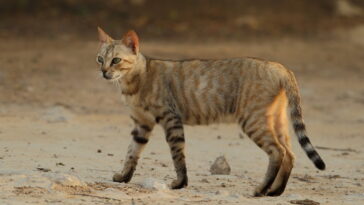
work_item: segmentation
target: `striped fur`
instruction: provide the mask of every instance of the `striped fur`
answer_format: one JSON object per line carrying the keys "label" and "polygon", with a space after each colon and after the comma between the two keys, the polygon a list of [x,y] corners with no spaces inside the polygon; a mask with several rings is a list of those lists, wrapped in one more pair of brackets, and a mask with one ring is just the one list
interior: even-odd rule
{"label": "striped fur", "polygon": [[297,83],[294,76],[292,72],[289,72],[291,82],[286,84],[285,88],[288,91],[289,107],[291,110],[291,114],[290,112],[293,127],[296,135],[301,146],[305,151],[307,155],[312,161],[318,169],[323,170],[326,168],[325,164],[311,143],[306,133],[306,127],[303,120],[302,111],[300,104],[300,99]]}
{"label": "striped fur", "polygon": [[[255,196],[276,196],[283,193],[292,169],[294,161],[288,130],[287,108],[290,108],[292,125],[302,147],[318,169],[325,169],[324,163],[308,139],[303,121],[299,93],[293,73],[280,64],[253,58],[243,58],[212,60],[201,60],[197,59],[176,61],[170,60],[162,60],[146,57],[139,52],[139,41],[135,32],[131,31],[126,34],[121,41],[112,40],[106,33],[99,29],[100,47],[97,58],[105,78],[116,82],[120,85],[122,93],[130,110],[135,127],[132,133],[132,141],[129,147],[123,171],[114,175],[113,180],[119,182],[129,182],[135,170],[140,153],[149,140],[150,134],[156,124],[160,124],[164,129],[167,142],[169,146],[177,175],[177,179],[172,183],[171,188],[177,189],[187,186],[188,181],[184,150],[185,140],[183,125],[207,125],[213,123],[237,123],[241,128],[260,148],[266,152],[269,158],[268,170],[263,181],[255,190]],[[121,58],[120,63],[113,64],[115,58]]]}

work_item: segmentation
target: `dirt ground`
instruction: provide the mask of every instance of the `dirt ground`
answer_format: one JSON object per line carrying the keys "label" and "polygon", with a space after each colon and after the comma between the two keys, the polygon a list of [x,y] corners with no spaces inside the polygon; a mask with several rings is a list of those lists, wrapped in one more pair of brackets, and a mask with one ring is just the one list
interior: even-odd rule
{"label": "dirt ground", "polygon": [[[299,82],[303,101],[304,112],[310,138],[327,164],[327,171],[317,171],[297,143],[296,137],[292,136],[296,162],[286,190],[281,197],[252,198],[254,187],[261,181],[267,167],[267,157],[234,125],[219,125],[186,127],[186,149],[188,172],[190,181],[188,188],[170,191],[167,187],[175,176],[172,161],[161,128],[157,127],[139,162],[135,176],[129,184],[112,183],[112,174],[121,170],[126,149],[131,139],[130,134],[132,124],[117,87],[101,78],[95,60],[97,42],[65,37],[53,39],[29,39],[7,38],[0,41],[0,204],[191,204],[293,204],[300,200],[308,199],[321,204],[364,204],[364,44],[364,27],[357,27],[350,30],[340,31],[328,38],[306,40],[291,38],[268,40],[198,43],[142,41],[141,51],[154,57],[175,58],[197,57],[206,58],[219,58],[245,56],[254,56],[280,62],[294,71]],[[209,169],[215,158],[224,154],[233,169],[230,175],[211,175]]]}

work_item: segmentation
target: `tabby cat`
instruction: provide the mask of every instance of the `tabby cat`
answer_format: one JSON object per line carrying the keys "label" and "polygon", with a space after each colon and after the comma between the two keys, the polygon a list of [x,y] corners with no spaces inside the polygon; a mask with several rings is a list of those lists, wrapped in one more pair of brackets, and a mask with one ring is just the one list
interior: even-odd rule
{"label": "tabby cat", "polygon": [[317,168],[321,170],[325,170],[325,164],[312,145],[307,137],[300,104],[300,97],[296,81],[292,72],[278,63],[252,58],[241,58],[214,60],[162,60],[146,57],[139,50],[139,40],[137,34],[133,31],[127,32],[121,40],[114,40],[98,27],[100,45],[96,60],[100,66],[104,78],[119,83],[127,104],[131,111],[131,118],[134,122],[134,128],[131,133],[132,137],[122,172],[114,175],[113,182],[130,182],[136,167],[141,151],[148,142],[151,132],[156,124],[160,124],[164,129],[167,141],[169,145],[177,176],[171,185],[171,189],[179,189],[187,186],[188,181],[184,150],[185,140],[183,125],[207,125],[213,123],[237,123],[240,127],[255,144],[266,152],[269,158],[269,164],[264,180],[255,190],[254,196],[277,196],[283,193],[292,169],[294,161],[288,130],[287,107],[290,111],[290,116],[294,130],[300,144]]}

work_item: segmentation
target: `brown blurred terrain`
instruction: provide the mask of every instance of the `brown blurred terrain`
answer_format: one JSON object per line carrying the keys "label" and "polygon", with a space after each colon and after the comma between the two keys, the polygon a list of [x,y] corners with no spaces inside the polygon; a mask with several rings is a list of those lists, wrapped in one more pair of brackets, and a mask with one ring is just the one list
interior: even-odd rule
{"label": "brown blurred terrain", "polygon": [[[306,199],[313,200],[305,204],[363,204],[364,200],[364,46],[364,1],[358,0],[235,0],[215,1],[211,0],[185,1],[141,0],[112,0],[108,1],[84,0],[15,0],[0,1],[0,204],[222,204],[297,204]],[[129,29],[135,29],[141,37],[141,51],[146,55],[164,58],[223,58],[251,56],[279,62],[294,71],[300,86],[306,123],[311,140],[327,164],[327,171],[317,171],[300,148],[296,138],[292,136],[293,149],[296,155],[295,167],[284,194],[279,197],[253,198],[252,191],[261,180],[267,165],[267,157],[246,137],[239,135],[239,129],[232,125],[214,125],[202,127],[186,127],[186,153],[190,184],[186,189],[176,191],[165,188],[175,178],[171,157],[161,129],[157,127],[153,132],[152,138],[142,155],[134,177],[129,184],[112,183],[111,178],[113,173],[121,170],[120,161],[124,159],[132,127],[126,107],[122,103],[119,89],[100,76],[95,60],[98,45],[96,28],[99,24],[116,39]],[[219,155],[225,155],[232,169],[231,175],[211,175],[209,171],[210,165]]]}
{"label": "brown blurred terrain", "polygon": [[221,40],[246,39],[260,37],[275,37],[290,36],[311,37],[321,33],[325,34],[339,28],[350,28],[364,22],[363,15],[357,10],[364,9],[364,2],[360,0],[345,1],[350,3],[350,7],[335,0],[301,0],[297,1],[287,0],[226,0],[222,1],[208,0],[190,0],[178,1],[156,0],[112,0],[108,1],[88,0],[15,0],[11,1],[1,1],[0,6],[0,15],[1,19],[0,28],[6,37],[14,35],[21,37],[28,36],[56,37],[62,35],[74,35],[84,38],[89,38],[94,36],[95,27],[99,25],[116,36],[125,31],[132,28],[139,32],[143,38],[164,40],[170,38],[187,40],[191,39],[198,40],[204,39]]}

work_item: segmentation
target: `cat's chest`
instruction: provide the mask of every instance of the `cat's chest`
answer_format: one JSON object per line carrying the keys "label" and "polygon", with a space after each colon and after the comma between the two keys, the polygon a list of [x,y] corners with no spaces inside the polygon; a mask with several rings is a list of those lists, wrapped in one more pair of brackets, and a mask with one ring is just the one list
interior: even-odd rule
{"label": "cat's chest", "polygon": [[136,97],[131,96],[124,97],[125,103],[129,109],[133,112],[143,113],[145,115],[153,116],[155,117],[160,111],[161,110],[167,106],[162,105],[158,100],[151,100],[147,98],[142,98],[135,96]]}

